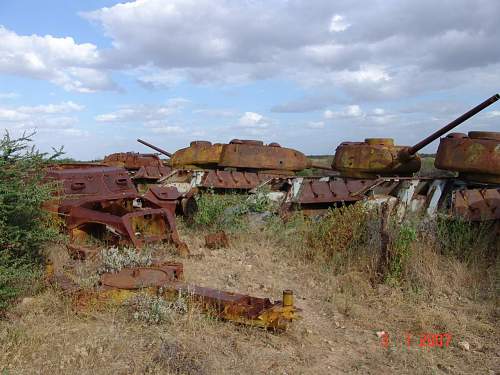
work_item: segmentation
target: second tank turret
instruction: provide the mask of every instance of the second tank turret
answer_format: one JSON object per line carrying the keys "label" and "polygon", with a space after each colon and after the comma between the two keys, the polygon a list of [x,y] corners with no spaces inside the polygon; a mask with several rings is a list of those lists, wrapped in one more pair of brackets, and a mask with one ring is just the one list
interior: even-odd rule
{"label": "second tank turret", "polygon": [[175,169],[226,169],[239,171],[260,172],[281,175],[293,175],[297,172],[309,168],[330,169],[329,167],[314,163],[299,151],[281,146],[275,142],[265,145],[262,141],[233,139],[227,144],[204,141],[192,141],[190,146],[179,150],[172,154],[139,139],[138,141],[170,157],[170,166]]}

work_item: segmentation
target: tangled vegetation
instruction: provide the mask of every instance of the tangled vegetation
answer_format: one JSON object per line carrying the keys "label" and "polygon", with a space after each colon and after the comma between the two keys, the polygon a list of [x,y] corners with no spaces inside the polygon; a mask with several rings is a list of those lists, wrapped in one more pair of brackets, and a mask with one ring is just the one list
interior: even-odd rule
{"label": "tangled vegetation", "polygon": [[13,140],[7,132],[0,140],[0,311],[6,307],[8,302],[33,285],[32,281],[38,278],[42,244],[56,235],[56,231],[48,223],[50,219],[48,214],[42,210],[42,204],[51,196],[52,186],[42,182],[44,166],[50,161],[62,154],[61,149],[50,156],[35,149],[31,144],[31,135],[25,135]]}
{"label": "tangled vegetation", "polygon": [[198,208],[193,221],[194,226],[216,231],[221,230],[242,230],[247,225],[245,215],[252,212],[257,213],[262,213],[272,209],[272,204],[263,192],[258,192],[252,195],[234,193],[228,194],[217,194],[210,190],[201,194],[197,199]]}

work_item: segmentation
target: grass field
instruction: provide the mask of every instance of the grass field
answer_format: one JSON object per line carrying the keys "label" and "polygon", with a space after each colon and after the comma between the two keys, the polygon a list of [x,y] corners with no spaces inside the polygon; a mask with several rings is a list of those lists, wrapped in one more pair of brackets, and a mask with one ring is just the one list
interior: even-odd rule
{"label": "grass field", "polygon": [[[72,310],[69,298],[53,287],[42,288],[36,294],[19,299],[8,309],[4,319],[0,321],[0,374],[41,373],[68,374],[325,374],[346,373],[493,374],[499,371],[500,336],[498,330],[498,242],[488,227],[469,227],[465,222],[458,225],[445,222],[424,223],[416,219],[403,223],[391,223],[391,264],[383,278],[377,280],[376,267],[380,245],[378,216],[357,207],[331,213],[318,222],[309,220],[299,215],[284,223],[277,218],[263,220],[256,214],[241,214],[237,221],[221,220],[220,197],[207,196],[203,209],[204,224],[189,227],[180,223],[181,235],[192,251],[192,256],[186,259],[178,258],[170,246],[154,248],[154,255],[168,260],[177,259],[184,263],[186,280],[195,284],[279,299],[283,289],[293,289],[302,317],[286,332],[276,333],[214,320],[192,307],[182,312],[173,312],[158,324],[135,319],[130,306],[100,307],[79,314]],[[210,251],[204,247],[203,236],[216,228],[227,230],[231,247]],[[46,251],[61,262],[70,262],[61,243],[47,245]],[[423,335],[445,333],[452,337],[440,347],[430,347]],[[376,334],[385,331],[389,340]]]}

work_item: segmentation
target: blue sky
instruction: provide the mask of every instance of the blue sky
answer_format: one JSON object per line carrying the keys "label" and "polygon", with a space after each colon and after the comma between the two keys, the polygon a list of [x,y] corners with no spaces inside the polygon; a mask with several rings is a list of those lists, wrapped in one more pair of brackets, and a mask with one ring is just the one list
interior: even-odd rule
{"label": "blue sky", "polygon": [[[399,144],[410,144],[500,90],[500,1],[372,1],[361,7],[352,1],[284,0],[140,0],[120,4],[115,1],[4,1],[0,1],[0,126],[14,135],[36,129],[36,143],[43,151],[63,144],[69,157],[92,160],[117,151],[149,151],[134,140],[139,136],[172,151],[187,146],[194,138],[227,143],[231,138],[272,140],[311,154],[331,154],[340,142],[375,137],[394,137]],[[500,109],[497,103],[456,130],[463,132],[476,129],[499,131]],[[425,150],[436,150],[436,142]]]}

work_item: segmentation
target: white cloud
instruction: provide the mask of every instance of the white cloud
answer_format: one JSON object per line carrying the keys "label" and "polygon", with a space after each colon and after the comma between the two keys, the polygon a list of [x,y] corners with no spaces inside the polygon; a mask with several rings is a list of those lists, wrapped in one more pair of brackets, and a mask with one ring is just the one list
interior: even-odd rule
{"label": "white cloud", "polygon": [[168,100],[165,105],[143,105],[124,106],[116,111],[98,115],[94,119],[99,122],[114,122],[119,123],[136,122],[140,122],[151,127],[155,127],[169,116],[177,112],[190,102],[183,98],[173,98]]}
{"label": "white cloud", "polygon": [[3,99],[15,99],[19,97],[20,95],[17,93],[11,92],[7,92],[5,93],[0,93],[0,100]]}
{"label": "white cloud", "polygon": [[4,107],[0,107],[0,128],[13,132],[31,131],[34,130],[39,133],[43,133],[55,135],[67,135],[76,134],[78,122],[78,119],[71,114],[84,110],[84,106],[69,101],[56,104],[48,104],[32,106]]}
{"label": "white cloud", "polygon": [[25,113],[36,114],[49,114],[66,113],[71,112],[82,111],[85,107],[82,105],[75,103],[71,101],[66,101],[68,102],[64,102],[57,104],[53,104],[33,106],[22,106],[17,108],[17,111]]}
{"label": "white cloud", "polygon": [[254,112],[245,112],[239,119],[238,123],[240,127],[249,128],[253,128],[253,129],[257,128],[264,129],[269,127],[270,123],[268,119],[267,119],[262,115],[258,113]]}
{"label": "white cloud", "polygon": [[358,105],[351,105],[346,108],[345,113],[347,117],[359,117],[363,116],[363,113]]}
{"label": "white cloud", "polygon": [[329,29],[330,32],[341,32],[347,30],[351,25],[345,21],[344,17],[342,15],[336,14],[331,18]]}
{"label": "white cloud", "polygon": [[182,128],[178,126],[162,126],[164,127],[159,127],[151,128],[151,130],[153,133],[162,134],[180,134],[185,133],[185,130]]}
{"label": "white cloud", "polygon": [[333,79],[340,82],[355,83],[363,83],[368,82],[373,83],[377,83],[391,80],[390,75],[386,71],[385,67],[378,65],[362,65],[360,69],[356,70],[344,70],[338,72],[333,75]]}
{"label": "white cloud", "polygon": [[199,115],[214,117],[226,118],[235,116],[235,112],[231,110],[217,109],[197,109],[192,112]]}
{"label": "white cloud", "polygon": [[325,110],[323,114],[324,119],[345,118],[359,118],[365,116],[365,115],[360,106],[358,105],[348,105],[350,106],[346,106],[343,110],[339,111]]}
{"label": "white cloud", "polygon": [[488,112],[484,115],[488,118],[491,118],[500,117],[500,111],[498,110],[494,110],[492,111]]}
{"label": "white cloud", "polygon": [[72,37],[59,38],[49,35],[41,36],[35,35],[23,36],[11,31],[0,25],[0,73],[23,76],[31,78],[48,80],[70,91],[89,92],[100,90],[114,89],[114,85],[106,73],[100,71],[98,67],[102,60],[100,53],[95,45],[90,43],[77,44]]}
{"label": "white cloud", "polygon": [[322,121],[315,121],[317,122],[312,121],[310,122],[308,122],[306,126],[307,127],[311,129],[323,129],[325,127],[325,123]]}

